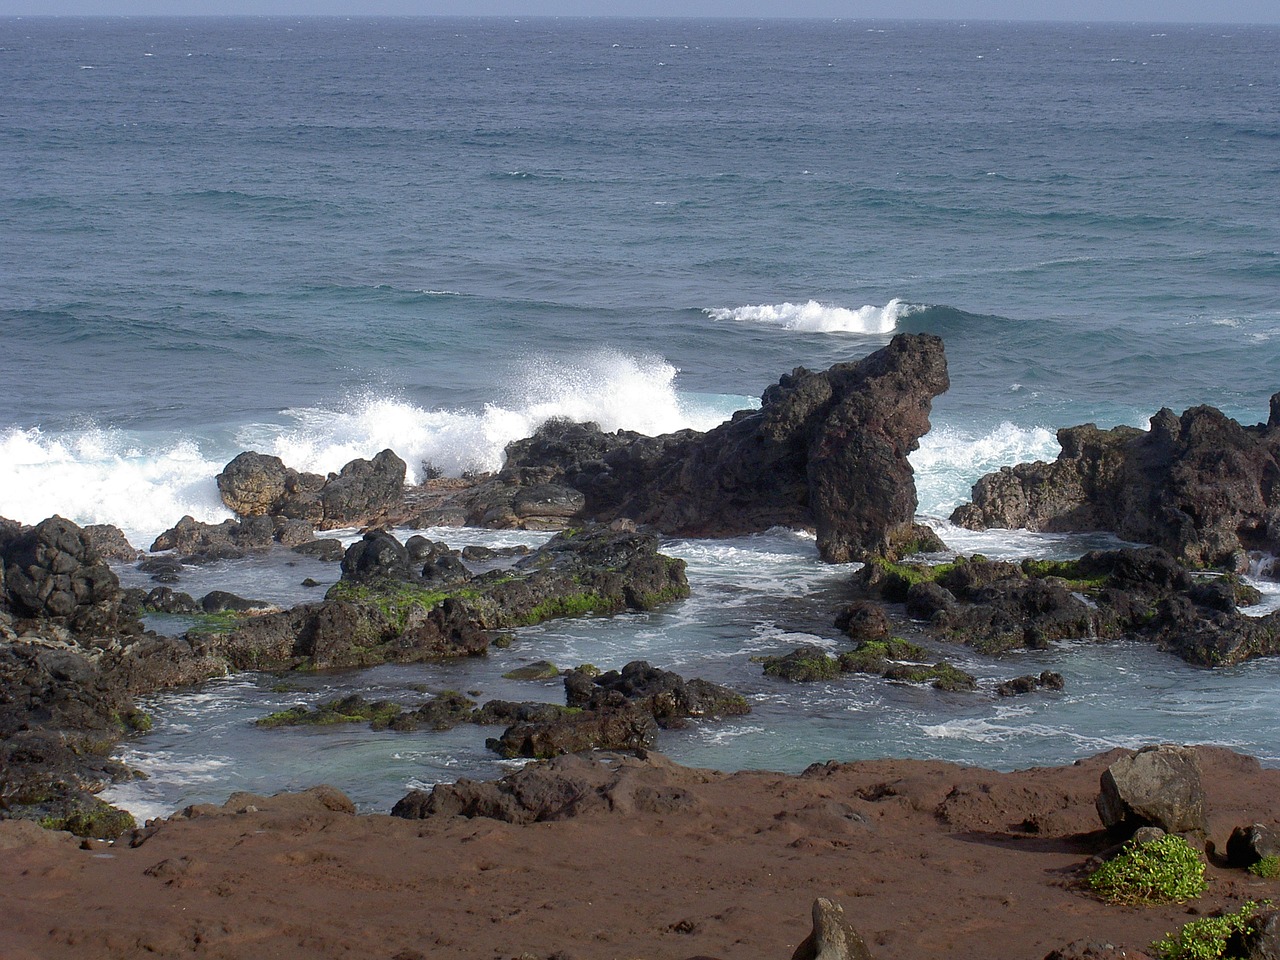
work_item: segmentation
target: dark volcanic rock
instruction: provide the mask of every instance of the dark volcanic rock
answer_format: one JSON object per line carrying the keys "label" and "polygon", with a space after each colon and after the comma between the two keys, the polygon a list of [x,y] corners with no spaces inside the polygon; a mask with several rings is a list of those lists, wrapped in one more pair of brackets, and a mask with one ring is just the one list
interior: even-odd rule
{"label": "dark volcanic rock", "polygon": [[131,730],[144,728],[147,720],[133,705],[133,697],[164,687],[194,682],[223,672],[223,662],[199,655],[185,641],[145,634],[134,617],[138,596],[128,599],[79,526],[55,516],[30,529],[0,523],[0,721],[0,818],[28,818],[62,826],[82,836],[113,837],[132,826],[132,819],[91,796],[113,781],[130,777],[128,769],[109,758],[116,743]]}
{"label": "dark volcanic rock", "polygon": [[1155,826],[1169,833],[1193,833],[1203,835],[1206,830],[1205,794],[1198,757],[1194,749],[1168,744],[1146,747],[1113,763],[1101,776],[1101,790],[1096,803],[1102,824],[1111,832],[1127,835],[1141,827]]}
{"label": "dark volcanic rock", "polygon": [[356,459],[344,466],[340,472],[325,478],[316,474],[302,473],[285,466],[280,458],[251,452],[242,453],[232,460],[216,478],[223,502],[241,518],[267,516],[304,520],[323,528],[373,523],[398,503],[404,491],[406,464],[390,450],[383,450],[371,460]]}
{"label": "dark volcanic rock", "polygon": [[724,686],[700,679],[685,680],[673,672],[657,668],[644,661],[634,661],[624,666],[621,671],[610,671],[597,675],[580,669],[569,672],[565,678],[566,701],[569,707],[590,710],[604,710],[615,695],[619,695],[629,702],[643,706],[663,728],[683,728],[687,719],[743,715],[751,711],[745,698]]}
{"label": "dark volcanic rock", "polygon": [[549,421],[531,438],[510,444],[502,473],[472,493],[465,509],[469,522],[485,525],[518,525],[531,510],[543,519],[630,519],[670,535],[721,536],[761,531],[777,525],[817,529],[820,554],[827,561],[844,561],[872,554],[897,554],[939,547],[937,536],[914,526],[916,500],[912,469],[907,459],[927,430],[932,398],[949,387],[942,341],[933,335],[903,335],[861,361],[838,364],[823,373],[799,368],[765,391],[760,410],[738,411],[730,421],[704,434],[688,430],[655,438],[622,431],[605,435],[596,425]]}
{"label": "dark volcanic rock", "polygon": [[[1155,544],[1191,565],[1241,568],[1245,551],[1280,552],[1280,425],[1273,416],[1266,425],[1245,427],[1210,406],[1191,407],[1179,417],[1166,408],[1153,417],[1149,432],[1123,426],[1104,431],[1091,424],[1058,431],[1062,451],[1056,462],[1023,464],[982,477],[973,489],[973,502],[956,509],[951,521],[970,528],[1004,527],[1051,531],[1109,530],[1126,539]],[[1272,401],[1272,414],[1280,404],[1279,394]]]}
{"label": "dark volcanic rock", "polygon": [[596,749],[617,750],[636,750],[652,746],[656,742],[658,727],[653,714],[642,705],[628,703],[619,696],[618,701],[602,705],[601,709],[565,712],[554,720],[512,724],[500,737],[487,739],[486,746],[506,758],[522,757],[544,758]]}
{"label": "dark volcanic rock", "polygon": [[205,640],[239,669],[277,669],[346,667],[480,654],[488,648],[490,631],[537,623],[556,617],[590,613],[606,614],[628,609],[646,610],[689,594],[682,561],[659,554],[654,536],[598,528],[556,537],[509,569],[443,582],[414,574],[407,549],[388,533],[374,530],[350,548],[343,562],[343,579],[331,588],[325,601],[250,620],[229,634]]}
{"label": "dark volcanic rock", "polygon": [[141,551],[132,545],[121,530],[113,525],[105,524],[95,524],[82,527],[83,536],[100,557],[105,560],[136,561],[141,555]]}
{"label": "dark volcanic rock", "polygon": [[1009,697],[1022,695],[1042,689],[1047,690],[1063,690],[1065,684],[1063,676],[1059,673],[1046,670],[1038,675],[1024,675],[998,684],[996,688],[996,694],[1001,697]]}
{"label": "dark volcanic rock", "polygon": [[658,754],[643,750],[636,756],[606,754],[590,756],[563,756],[548,761],[530,764],[496,782],[477,782],[465,778],[451,784],[439,784],[430,791],[413,791],[396,804],[391,815],[414,820],[438,816],[485,817],[520,824],[596,815],[626,816],[633,811],[659,812],[678,809],[694,809],[698,803],[687,787],[721,778],[723,774],[677,766]]}
{"label": "dark volcanic rock", "polygon": [[1226,851],[1227,861],[1230,866],[1246,868],[1267,857],[1280,857],[1280,832],[1275,827],[1264,824],[1253,824],[1234,829],[1228,840]]}
{"label": "dark volcanic rock", "polygon": [[926,621],[927,629],[938,637],[993,654],[1024,647],[1036,648],[1058,639],[1114,640],[1124,637],[1142,638],[1197,665],[1212,667],[1234,664],[1252,658],[1280,653],[1280,612],[1258,617],[1244,616],[1235,604],[1251,600],[1232,575],[1194,575],[1161,548],[1124,549],[1092,552],[1075,561],[1025,561],[1021,564],[961,557],[948,564],[893,563],[874,558],[853,575],[854,590],[865,597],[888,602],[905,602],[908,615]]}
{"label": "dark volcanic rock", "polygon": [[56,515],[30,528],[10,533],[0,545],[0,571],[3,575],[3,603],[16,616],[61,621],[76,633],[103,635],[122,632],[137,632],[137,626],[121,614],[120,603],[122,595],[117,579],[78,526]]}

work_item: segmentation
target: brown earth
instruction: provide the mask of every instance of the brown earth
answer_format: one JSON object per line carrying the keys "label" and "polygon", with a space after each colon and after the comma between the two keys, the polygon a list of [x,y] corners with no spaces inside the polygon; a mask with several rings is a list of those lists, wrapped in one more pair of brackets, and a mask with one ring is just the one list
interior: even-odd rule
{"label": "brown earth", "polygon": [[[963,958],[1038,960],[1054,948],[1085,936],[1140,948],[1198,914],[1280,894],[1280,887],[1211,859],[1209,893],[1192,905],[1136,908],[1105,904],[1075,887],[1083,861],[1108,844],[1094,808],[1100,774],[1121,750],[1067,766],[998,773],[939,762],[887,760],[820,766],[798,777],[755,771],[730,775],[682,768],[652,756],[624,790],[596,796],[569,819],[524,824],[438,815],[420,821],[353,813],[342,795],[326,790],[267,799],[237,795],[223,808],[204,807],[154,826],[144,842],[80,849],[78,841],[19,822],[0,823],[0,959],[84,958],[475,958],[677,960],[704,954],[729,960],[786,959],[810,931],[810,904],[819,895],[837,900],[880,960]],[[1221,850],[1233,826],[1280,819],[1280,773],[1221,748],[1201,748],[1212,844]],[[568,758],[580,770],[599,762]]]}

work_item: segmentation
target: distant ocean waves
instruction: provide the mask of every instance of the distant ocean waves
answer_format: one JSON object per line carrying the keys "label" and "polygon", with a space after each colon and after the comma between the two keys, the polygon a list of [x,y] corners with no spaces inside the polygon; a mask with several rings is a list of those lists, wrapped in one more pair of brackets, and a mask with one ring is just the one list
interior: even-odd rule
{"label": "distant ocean waves", "polygon": [[774,304],[747,305],[731,308],[708,308],[703,311],[714,320],[774,326],[786,330],[821,333],[886,334],[895,332],[901,319],[926,308],[894,298],[883,306],[868,305],[852,308],[823,303],[812,299],[802,303],[785,302]]}

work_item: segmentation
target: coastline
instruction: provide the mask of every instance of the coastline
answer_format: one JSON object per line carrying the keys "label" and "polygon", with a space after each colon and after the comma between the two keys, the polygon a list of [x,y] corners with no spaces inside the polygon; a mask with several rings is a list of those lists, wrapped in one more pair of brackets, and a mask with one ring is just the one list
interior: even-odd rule
{"label": "coastline", "polygon": [[[1194,916],[1268,897],[1275,884],[1225,866],[1210,852],[1209,891],[1192,904],[1142,907],[1110,905],[1073,886],[1086,859],[1110,844],[1094,807],[1101,771],[1128,751],[1112,751],[1071,765],[1000,773],[941,762],[890,760],[818,765],[796,777],[760,771],[726,774],[680,767],[652,754],[575,817],[520,825],[484,818],[438,815],[420,821],[351,813],[334,791],[266,798],[238,795],[222,809],[205,806],[142,830],[143,843],[106,845],[47,833],[37,843],[13,844],[23,824],[0,823],[0,879],[7,887],[6,956],[18,960],[81,957],[89,946],[101,958],[205,956],[231,958],[322,956],[588,958],[787,958],[809,931],[809,906],[817,896],[836,900],[878,960],[902,960],[979,955],[998,960],[1035,960],[1072,941],[1089,938],[1140,950]],[[1222,850],[1234,826],[1280,820],[1280,772],[1221,748],[1197,747],[1208,798],[1209,849]],[[623,763],[599,756],[550,762],[571,773]]]}

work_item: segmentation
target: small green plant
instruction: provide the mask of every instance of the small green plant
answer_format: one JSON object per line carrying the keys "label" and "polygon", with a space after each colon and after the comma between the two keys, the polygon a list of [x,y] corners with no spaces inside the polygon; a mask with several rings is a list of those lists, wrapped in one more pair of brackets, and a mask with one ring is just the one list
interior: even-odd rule
{"label": "small green plant", "polygon": [[1168,835],[1140,844],[1127,846],[1124,851],[1098,868],[1088,879],[1087,886],[1104,899],[1118,903],[1138,904],[1183,902],[1200,896],[1207,887],[1204,877],[1205,864],[1195,849],[1180,836]]}
{"label": "small green plant", "polygon": [[1280,856],[1265,856],[1247,868],[1249,872],[1263,879],[1273,879],[1280,878]]}
{"label": "small green plant", "polygon": [[1243,934],[1248,930],[1258,905],[1252,902],[1245,902],[1238,911],[1220,916],[1211,916],[1191,921],[1173,933],[1152,944],[1152,948],[1158,960],[1215,960],[1226,957],[1229,943],[1233,937]]}

